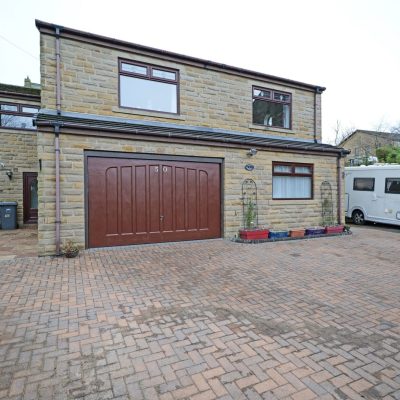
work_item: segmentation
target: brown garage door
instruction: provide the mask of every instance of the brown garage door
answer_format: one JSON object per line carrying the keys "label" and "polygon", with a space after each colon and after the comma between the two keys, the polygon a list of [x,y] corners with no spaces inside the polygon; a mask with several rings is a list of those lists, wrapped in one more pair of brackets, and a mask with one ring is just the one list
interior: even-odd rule
{"label": "brown garage door", "polygon": [[220,165],[212,163],[113,158],[87,157],[88,186],[88,247],[95,247],[123,245],[212,238],[221,237],[220,192]]}

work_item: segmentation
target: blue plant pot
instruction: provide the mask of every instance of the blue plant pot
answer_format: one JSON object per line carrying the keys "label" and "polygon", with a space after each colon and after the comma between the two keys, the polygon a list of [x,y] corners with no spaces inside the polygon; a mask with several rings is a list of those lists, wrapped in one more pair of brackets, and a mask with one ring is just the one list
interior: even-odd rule
{"label": "blue plant pot", "polygon": [[276,239],[285,238],[289,236],[289,232],[287,231],[270,231],[269,234],[269,238],[272,239]]}

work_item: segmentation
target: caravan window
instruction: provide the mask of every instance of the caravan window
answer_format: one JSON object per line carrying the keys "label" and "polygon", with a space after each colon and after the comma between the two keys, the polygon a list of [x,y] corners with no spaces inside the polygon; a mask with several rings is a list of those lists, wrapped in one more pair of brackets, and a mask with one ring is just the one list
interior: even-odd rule
{"label": "caravan window", "polygon": [[385,193],[400,194],[400,178],[386,178],[385,181]]}
{"label": "caravan window", "polygon": [[353,185],[353,190],[358,191],[374,191],[375,178],[354,178]]}

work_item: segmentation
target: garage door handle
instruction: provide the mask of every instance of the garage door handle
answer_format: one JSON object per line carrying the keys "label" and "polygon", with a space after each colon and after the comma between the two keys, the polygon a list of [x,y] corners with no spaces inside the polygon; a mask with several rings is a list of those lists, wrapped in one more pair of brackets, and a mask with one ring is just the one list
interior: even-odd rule
{"label": "garage door handle", "polygon": [[164,218],[164,216],[162,214],[160,217],[160,220],[163,220]]}

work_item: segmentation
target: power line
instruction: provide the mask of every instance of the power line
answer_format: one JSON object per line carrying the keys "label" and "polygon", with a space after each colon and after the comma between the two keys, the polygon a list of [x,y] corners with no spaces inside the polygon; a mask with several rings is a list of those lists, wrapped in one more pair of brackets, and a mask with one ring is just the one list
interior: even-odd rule
{"label": "power line", "polygon": [[36,56],[35,56],[19,46],[9,40],[5,37],[0,34],[0,38],[7,42],[11,45],[35,59],[38,61],[39,61],[39,58]]}

